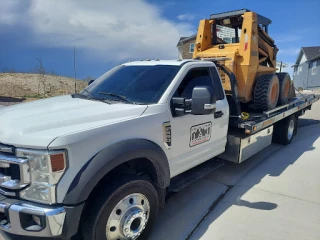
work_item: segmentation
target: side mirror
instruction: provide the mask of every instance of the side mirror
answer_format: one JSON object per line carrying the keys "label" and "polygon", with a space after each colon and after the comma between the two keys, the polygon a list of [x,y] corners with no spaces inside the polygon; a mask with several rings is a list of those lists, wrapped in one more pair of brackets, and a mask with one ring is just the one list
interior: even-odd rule
{"label": "side mirror", "polygon": [[88,84],[89,85],[95,81],[95,79],[94,81],[93,79],[89,81]]}
{"label": "side mirror", "polygon": [[204,87],[196,87],[193,89],[192,96],[192,100],[191,113],[195,115],[201,115],[212,114],[215,112],[216,106],[216,99],[213,88],[206,86],[202,86]]}

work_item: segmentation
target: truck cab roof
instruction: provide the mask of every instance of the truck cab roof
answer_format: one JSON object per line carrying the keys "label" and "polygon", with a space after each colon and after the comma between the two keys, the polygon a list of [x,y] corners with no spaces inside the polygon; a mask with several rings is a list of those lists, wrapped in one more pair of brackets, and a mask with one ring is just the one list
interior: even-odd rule
{"label": "truck cab roof", "polygon": [[146,65],[150,66],[157,65],[164,65],[181,66],[185,64],[185,63],[192,62],[197,63],[195,62],[208,63],[212,63],[212,61],[208,61],[193,59],[185,59],[181,60],[145,60],[128,62],[123,64],[123,65],[128,66],[137,66]]}

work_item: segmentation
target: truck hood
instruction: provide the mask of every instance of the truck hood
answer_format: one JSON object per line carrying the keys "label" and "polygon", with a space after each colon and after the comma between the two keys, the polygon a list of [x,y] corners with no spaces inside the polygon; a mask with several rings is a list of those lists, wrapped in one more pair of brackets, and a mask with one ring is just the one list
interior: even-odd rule
{"label": "truck hood", "polygon": [[97,101],[75,98],[70,95],[62,96],[20,104],[10,107],[0,108],[0,143],[23,147],[34,147],[45,148],[57,137],[63,135],[85,130],[96,127],[110,124],[139,116],[144,112],[147,107],[146,105],[135,105],[122,103],[110,104]]}

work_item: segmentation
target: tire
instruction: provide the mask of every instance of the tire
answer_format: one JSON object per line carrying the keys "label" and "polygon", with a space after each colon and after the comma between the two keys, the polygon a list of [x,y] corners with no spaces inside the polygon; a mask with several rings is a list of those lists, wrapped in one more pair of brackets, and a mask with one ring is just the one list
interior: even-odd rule
{"label": "tire", "polygon": [[[110,184],[113,185],[106,191],[100,191],[98,195],[93,199],[90,200],[89,205],[85,210],[82,218],[81,233],[84,240],[96,240],[131,239],[128,235],[126,237],[124,234],[138,234],[134,232],[137,231],[141,234],[133,237],[138,240],[143,240],[147,238],[150,233],[156,219],[159,207],[159,201],[157,192],[154,186],[148,181],[138,176],[131,176],[127,178]],[[135,208],[136,204],[151,211],[141,211],[141,208]],[[114,220],[118,218],[121,219],[115,225]],[[123,234],[121,237],[116,237],[120,234]],[[146,225],[144,225],[145,220],[147,220]],[[113,223],[108,222],[112,219]],[[110,237],[106,237],[108,233]],[[117,204],[123,204],[120,206]]]}
{"label": "tire", "polygon": [[273,138],[273,142],[278,143],[283,145],[287,145],[291,143],[294,136],[297,132],[297,117],[294,115],[292,115],[280,121],[274,125]]}
{"label": "tire", "polygon": [[279,92],[279,96],[277,105],[279,106],[287,104],[289,100],[291,88],[291,79],[289,74],[287,73],[277,73],[276,75],[278,76],[280,89]]}
{"label": "tire", "polygon": [[276,74],[264,74],[266,75],[261,75],[257,81],[256,84],[254,91],[254,104],[255,108],[259,110],[266,111],[271,110],[275,108],[277,104],[279,95],[279,80]]}

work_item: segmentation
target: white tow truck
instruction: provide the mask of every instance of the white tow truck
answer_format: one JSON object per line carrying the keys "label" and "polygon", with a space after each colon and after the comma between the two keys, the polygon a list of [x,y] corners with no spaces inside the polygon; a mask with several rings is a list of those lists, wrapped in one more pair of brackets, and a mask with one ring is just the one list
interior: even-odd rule
{"label": "white tow truck", "polygon": [[[319,97],[314,94],[296,97],[287,104],[267,112],[260,112],[250,109],[244,114],[237,99],[237,87],[234,76],[217,63],[218,59],[204,60],[139,61],[122,64],[112,69],[94,81],[81,93],[35,101],[0,109],[0,230],[14,234],[26,236],[70,238],[78,233],[84,240],[146,239],[152,228],[159,208],[164,207],[166,194],[177,191],[223,164],[224,160],[241,163],[273,142],[289,144],[296,133],[298,117],[308,110]],[[218,67],[229,75],[232,86],[232,93],[225,94],[217,68]]]}

